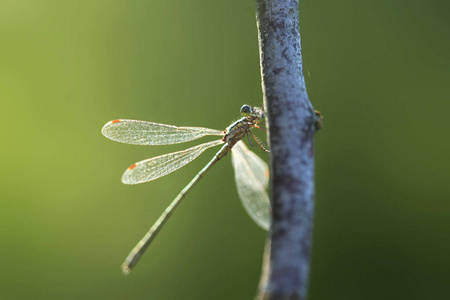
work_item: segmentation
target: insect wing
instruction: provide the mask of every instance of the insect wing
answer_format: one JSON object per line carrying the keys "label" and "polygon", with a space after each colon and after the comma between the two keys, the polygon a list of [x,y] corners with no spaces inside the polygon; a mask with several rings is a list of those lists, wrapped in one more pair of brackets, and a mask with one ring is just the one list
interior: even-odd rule
{"label": "insect wing", "polygon": [[199,127],[179,127],[171,125],[157,123],[151,122],[134,120],[118,119],[106,123],[102,129],[102,134],[106,137],[112,140],[128,144],[141,145],[164,145],[181,143],[197,139],[207,135],[223,135],[223,131]]}
{"label": "insect wing", "polygon": [[125,184],[137,184],[147,182],[166,175],[178,169],[187,164],[196,158],[207,149],[211,147],[216,146],[223,143],[222,139],[210,142],[204,143],[187,149],[182,151],[175,152],[155,157],[138,162],[129,167],[122,176],[122,182]]}
{"label": "insect wing", "polygon": [[270,210],[270,201],[266,190],[268,186],[269,174],[269,169],[266,163],[254,153],[248,149],[242,141],[240,141],[232,148],[232,161],[235,173],[235,178],[238,194],[245,209],[252,219],[261,227],[266,230],[268,230],[271,223]]}

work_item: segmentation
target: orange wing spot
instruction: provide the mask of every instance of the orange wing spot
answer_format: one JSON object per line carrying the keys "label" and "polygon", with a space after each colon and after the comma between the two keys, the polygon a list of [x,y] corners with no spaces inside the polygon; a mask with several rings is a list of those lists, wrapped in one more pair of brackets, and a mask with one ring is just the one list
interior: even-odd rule
{"label": "orange wing spot", "polygon": [[134,169],[137,165],[138,164],[134,164],[129,167],[127,168],[130,170]]}
{"label": "orange wing spot", "polygon": [[111,121],[111,123],[118,123],[122,121],[120,119],[116,119],[116,120]]}

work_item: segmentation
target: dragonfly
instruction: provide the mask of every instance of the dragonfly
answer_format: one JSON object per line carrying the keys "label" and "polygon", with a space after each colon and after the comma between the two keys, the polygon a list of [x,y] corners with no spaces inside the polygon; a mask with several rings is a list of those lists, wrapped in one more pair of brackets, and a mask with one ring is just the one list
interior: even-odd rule
{"label": "dragonfly", "polygon": [[213,165],[225,156],[231,151],[232,155],[232,163],[235,173],[235,180],[239,197],[245,209],[254,222],[262,228],[268,230],[271,223],[271,210],[267,190],[269,178],[269,169],[266,163],[258,156],[247,148],[242,139],[246,136],[253,147],[250,136],[251,135],[262,150],[268,152],[261,141],[250,131],[254,128],[264,129],[259,126],[266,117],[263,109],[244,104],[240,110],[242,117],[227,127],[224,131],[200,127],[182,127],[145,121],[122,119],[113,120],[105,124],[102,130],[102,134],[111,140],[123,143],[137,145],[161,145],[176,144],[195,140],[205,136],[221,136],[220,139],[205,143],[180,151],[162,155],[137,162],[127,168],[122,177],[122,183],[132,185],[151,181],[166,175],[180,168],[194,160],[207,149],[215,146],[222,145],[220,149],[214,156],[181,191],[139,242],[129,254],[122,265],[123,274],[129,274],[175,209],[193,187]]}

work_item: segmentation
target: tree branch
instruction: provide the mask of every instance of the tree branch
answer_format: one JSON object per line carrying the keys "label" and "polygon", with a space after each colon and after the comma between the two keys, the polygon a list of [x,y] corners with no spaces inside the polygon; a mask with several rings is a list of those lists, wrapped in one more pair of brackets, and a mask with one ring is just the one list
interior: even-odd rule
{"label": "tree branch", "polygon": [[270,259],[264,262],[263,273],[260,283],[259,299],[306,299],[307,290],[314,204],[314,164],[313,137],[318,125],[314,110],[308,98],[303,74],[300,37],[298,0],[256,0],[256,5],[263,95],[268,121],[268,137],[271,154],[270,165],[271,177],[272,225],[268,238],[265,257]]}

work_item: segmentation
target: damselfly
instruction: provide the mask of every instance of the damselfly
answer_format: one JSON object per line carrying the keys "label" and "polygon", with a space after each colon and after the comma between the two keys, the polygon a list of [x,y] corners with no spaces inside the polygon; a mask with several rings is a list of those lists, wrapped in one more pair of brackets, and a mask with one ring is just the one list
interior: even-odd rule
{"label": "damselfly", "polygon": [[263,150],[267,151],[259,140],[250,130],[255,127],[260,128],[258,124],[265,118],[264,111],[260,108],[243,105],[240,110],[242,118],[233,123],[223,131],[198,127],[182,127],[143,121],[119,119],[108,122],[102,129],[102,134],[109,139],[123,143],[139,145],[164,145],[181,143],[194,140],[208,135],[223,136],[218,140],[204,143],[184,150],[155,157],[138,162],[130,166],[122,176],[122,183],[127,184],[137,184],[150,181],[171,173],[192,161],[208,148],[219,145],[224,144],[209,163],[196,175],[171,203],[147,233],[129,254],[122,266],[122,270],[126,275],[130,272],[177,206],[190,190],[209,169],[232,149],[232,162],[235,172],[235,179],[239,196],[245,209],[252,219],[263,229],[268,230],[271,221],[269,200],[266,190],[268,185],[269,173],[267,164],[255,154],[249,150],[241,140],[246,136],[250,139],[250,134]]}

